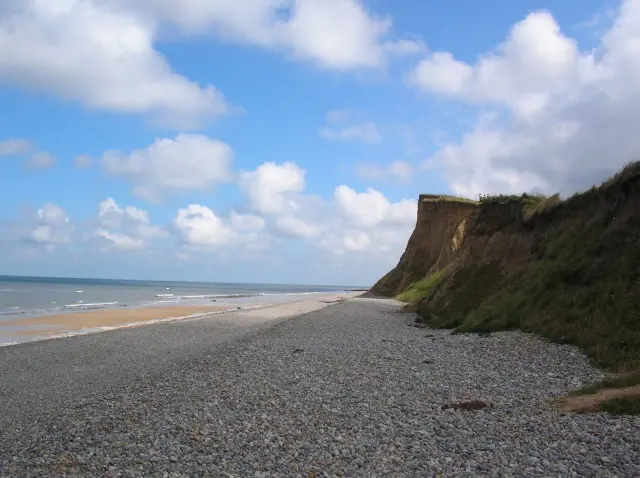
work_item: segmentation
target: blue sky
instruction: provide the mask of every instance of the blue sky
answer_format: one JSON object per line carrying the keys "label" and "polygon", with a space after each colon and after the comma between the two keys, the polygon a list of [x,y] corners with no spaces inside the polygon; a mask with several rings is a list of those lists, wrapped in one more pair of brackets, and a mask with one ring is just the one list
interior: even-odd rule
{"label": "blue sky", "polygon": [[640,34],[640,1],[590,1],[452,2],[369,0],[161,0],[64,0],[49,2],[8,0],[0,6],[0,237],[0,273],[10,274],[219,281],[370,284],[397,262],[415,222],[415,201],[420,192],[469,195],[496,192],[573,192],[599,181],[636,156],[640,145],[630,124],[640,102],[640,55],[634,49]]}

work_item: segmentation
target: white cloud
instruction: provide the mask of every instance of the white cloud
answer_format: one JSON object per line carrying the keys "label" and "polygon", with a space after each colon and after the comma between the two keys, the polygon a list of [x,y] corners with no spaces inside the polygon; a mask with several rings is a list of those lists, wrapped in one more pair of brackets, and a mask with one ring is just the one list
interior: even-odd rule
{"label": "white cloud", "polygon": [[[211,209],[205,206],[197,204],[191,204],[184,208],[179,209],[177,214],[173,222],[174,229],[177,231],[185,245],[200,248],[219,248],[233,244],[238,235],[228,224]],[[241,219],[239,222],[236,217],[236,224],[242,224],[246,226],[247,222]]]}
{"label": "white cloud", "polygon": [[373,227],[380,223],[386,216],[390,207],[390,203],[382,193],[372,188],[368,188],[366,192],[360,193],[344,185],[340,185],[335,190],[334,195],[334,199],[341,214],[353,225],[364,227]]}
{"label": "white cloud", "polygon": [[95,236],[103,239],[115,248],[123,250],[142,249],[145,245],[144,241],[139,238],[135,238],[122,233],[113,232],[103,229],[99,229],[95,231]]}
{"label": "white cloud", "polygon": [[221,93],[211,84],[201,85],[174,71],[156,47],[157,42],[178,36],[215,36],[225,41],[247,44],[282,53],[295,59],[310,62],[324,69],[346,71],[368,68],[383,68],[392,56],[414,54],[423,48],[418,40],[396,39],[390,37],[392,23],[390,17],[372,14],[362,0],[187,0],[68,0],[59,1],[26,0],[4,2],[0,8],[0,80],[81,103],[84,107],[121,113],[145,114],[157,121],[181,129],[199,126],[205,119],[228,113],[230,109]]}
{"label": "white cloud", "polygon": [[382,138],[375,124],[371,122],[366,122],[337,128],[323,127],[319,129],[320,136],[326,139],[333,140],[358,140],[367,143],[376,143],[381,142]]}
{"label": "white cloud", "polygon": [[509,36],[496,52],[484,55],[473,65],[460,62],[447,53],[434,54],[422,62],[414,72],[413,82],[427,91],[472,103],[502,105],[508,112],[488,121],[485,117],[458,141],[448,144],[428,160],[427,165],[441,167],[455,193],[472,196],[482,193],[518,193],[530,191],[570,193],[599,182],[627,162],[638,158],[640,139],[635,125],[640,99],[640,0],[624,0],[612,25],[602,38],[600,46],[595,51],[579,51],[576,42],[562,33],[552,16],[546,12],[534,12],[513,27]]}
{"label": "white cloud", "polygon": [[290,161],[280,164],[268,162],[263,164],[253,171],[239,173],[239,186],[248,198],[253,208],[260,213],[270,215],[282,215],[288,212],[295,211],[298,207],[295,197],[305,189],[305,170]]}
{"label": "white cloud", "polygon": [[396,160],[385,166],[367,163],[358,163],[356,166],[356,172],[361,179],[371,181],[386,181],[390,180],[405,184],[411,183],[414,173],[414,168],[409,162],[398,160]]}
{"label": "white cloud", "polygon": [[496,52],[484,55],[473,66],[457,60],[448,52],[436,52],[418,64],[410,79],[413,84],[430,92],[481,102],[493,102],[506,105],[518,114],[525,117],[535,114],[546,106],[554,93],[563,92],[578,78],[581,61],[576,41],[565,36],[551,14],[545,11],[530,13],[523,21],[514,25],[509,36]]}
{"label": "white cloud", "polygon": [[180,134],[175,139],[159,138],[151,145],[141,150],[134,150],[127,154],[117,151],[106,152],[101,159],[103,167],[108,173],[125,178],[134,184],[133,193],[145,199],[157,202],[166,194],[195,190],[207,190],[217,183],[232,180],[231,166],[233,159],[233,150],[225,143],[202,135]]}
{"label": "white cloud", "polygon": [[24,166],[28,169],[33,170],[47,169],[53,167],[55,164],[55,158],[50,152],[40,151],[26,158],[24,162]]}
{"label": "white cloud", "polygon": [[310,0],[298,0],[294,5],[291,18],[279,31],[282,40],[297,57],[312,59],[323,67],[334,69],[348,69],[364,67],[380,67],[384,61],[383,50],[380,43],[382,36],[388,32],[391,26],[390,19],[372,17],[359,0],[325,0],[321,2]]}
{"label": "white cloud", "polygon": [[334,256],[343,256],[348,253],[359,253],[370,254],[369,258],[371,265],[381,261],[385,268],[399,257],[415,224],[417,207],[417,200],[409,199],[396,202],[389,201],[380,191],[370,188],[363,192],[358,192],[344,185],[337,187],[332,198],[328,200],[304,194],[304,170],[292,163],[277,164],[265,163],[253,172],[245,173],[240,182],[241,188],[256,211],[267,216],[267,222],[274,234],[299,239]]}
{"label": "white cloud", "polygon": [[[241,2],[230,0],[141,0],[135,6],[139,11],[161,22],[176,25],[186,34],[199,34],[211,32],[224,39],[253,45],[282,52],[300,60],[308,60],[323,68],[335,70],[350,70],[360,68],[376,68],[384,65],[386,53],[383,42],[391,27],[391,20],[371,15],[361,0],[245,0]],[[118,5],[127,5],[126,0],[117,0]]]}
{"label": "white cloud", "polygon": [[248,214],[240,214],[234,211],[233,210],[230,216],[230,220],[231,226],[234,230],[244,232],[259,231],[265,228],[265,220],[261,217],[256,215]]}
{"label": "white cloud", "polygon": [[15,138],[11,138],[0,142],[0,156],[21,156],[26,154],[32,149],[32,145],[29,141],[22,139]]}
{"label": "white cloud", "polygon": [[108,2],[89,0],[67,0],[55,2],[35,0],[8,3],[0,8],[0,78],[1,80],[82,103],[85,107],[125,113],[145,113],[164,123],[180,127],[196,126],[204,118],[225,113],[228,108],[221,94],[211,85],[201,86],[172,71],[163,56],[154,49],[157,27],[152,21],[136,15],[123,4],[117,7]]}
{"label": "white cloud", "polygon": [[148,212],[132,206],[120,207],[114,199],[108,198],[99,203],[97,209],[97,227],[93,233],[93,237],[100,239],[102,243],[111,248],[124,250],[141,249],[149,245],[153,239],[165,237],[168,233],[163,229],[152,224]]}
{"label": "white cloud", "polygon": [[276,226],[279,232],[289,236],[297,237],[310,238],[319,236],[322,232],[320,227],[310,224],[299,218],[288,216],[284,216],[276,219]]}
{"label": "white cloud", "polygon": [[339,257],[349,253],[368,253],[372,263],[381,261],[386,264],[397,261],[415,224],[417,209],[417,200],[407,199],[396,202],[389,201],[381,192],[371,188],[360,193],[344,185],[336,187],[331,205],[333,210],[330,221],[326,223],[318,245]]}
{"label": "white cloud", "polygon": [[63,244],[71,242],[74,227],[71,222],[65,210],[56,204],[50,203],[45,203],[41,208],[37,210],[35,221],[22,232],[22,239],[29,243],[34,243],[46,246],[51,249],[57,245]]}

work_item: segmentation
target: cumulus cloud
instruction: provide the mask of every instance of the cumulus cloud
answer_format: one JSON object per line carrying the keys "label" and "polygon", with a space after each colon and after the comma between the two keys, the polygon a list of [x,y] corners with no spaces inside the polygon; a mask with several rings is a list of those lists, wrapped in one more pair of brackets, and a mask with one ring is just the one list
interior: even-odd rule
{"label": "cumulus cloud", "polygon": [[218,183],[233,179],[231,167],[233,159],[233,150],[226,143],[202,135],[188,134],[180,134],[175,139],[159,138],[151,145],[144,149],[139,149],[126,153],[115,151],[106,152],[100,160],[105,171],[128,180],[134,185],[133,194],[154,202],[161,200],[164,195],[192,190],[207,190]]}
{"label": "cumulus cloud", "polygon": [[73,238],[75,227],[71,221],[66,211],[61,207],[53,203],[45,203],[40,208],[35,211],[31,210],[25,210],[20,218],[5,232],[6,238],[12,239],[21,246],[37,246],[44,247],[46,251],[51,251],[59,246],[71,243]]}
{"label": "cumulus cloud", "polygon": [[411,74],[411,83],[429,93],[476,104],[497,106],[493,120],[484,118],[458,141],[448,144],[430,158],[426,164],[441,168],[455,193],[472,196],[482,193],[518,193],[529,191],[570,193],[597,183],[640,154],[640,140],[635,127],[635,118],[640,107],[640,57],[637,46],[640,41],[640,0],[625,0],[621,4],[611,27],[603,36],[599,47],[592,51],[580,51],[576,41],[566,36],[549,12],[533,12],[513,27],[510,34],[497,51],[483,55],[473,65],[461,62],[445,51],[433,53],[420,63]]}
{"label": "cumulus cloud", "polygon": [[415,224],[416,200],[406,200],[396,203],[392,203],[379,191],[369,187],[365,192],[360,193],[344,185],[340,185],[335,189],[334,200],[340,213],[352,225],[367,228],[376,227],[382,223],[403,224]]}
{"label": "cumulus cloud", "polygon": [[358,163],[356,166],[356,170],[357,174],[361,179],[371,181],[386,181],[390,180],[405,184],[411,183],[414,173],[414,168],[412,164],[406,161],[396,160],[387,165],[382,165],[367,163]]}
{"label": "cumulus cloud", "polygon": [[295,197],[305,189],[305,170],[290,161],[280,164],[269,162],[263,164],[253,171],[239,173],[239,186],[248,198],[253,209],[260,213],[270,215],[281,215],[294,211],[299,207],[296,201]]}
{"label": "cumulus cloud", "polygon": [[483,55],[473,66],[457,60],[448,52],[436,52],[419,63],[409,81],[429,92],[480,102],[494,102],[506,105],[518,114],[524,116],[533,115],[546,106],[554,93],[563,92],[576,81],[581,61],[576,41],[565,36],[551,14],[545,11],[530,13],[523,21],[513,26],[509,36],[496,52]]}
{"label": "cumulus cloud", "polygon": [[89,108],[125,113],[146,113],[175,126],[186,127],[198,124],[204,118],[225,113],[228,108],[222,95],[211,85],[201,86],[172,71],[163,56],[154,49],[157,28],[151,19],[142,18],[120,5],[94,0],[66,0],[62,2],[48,2],[37,0],[25,0],[21,2],[9,2],[0,8],[0,79],[38,91],[53,94],[65,99],[79,102]]}
{"label": "cumulus cloud", "polygon": [[[191,35],[212,32],[226,40],[249,44],[276,51],[280,51],[294,58],[311,62],[323,68],[334,70],[351,70],[361,68],[376,68],[384,65],[387,51],[384,44],[395,40],[386,39],[391,29],[390,18],[376,16],[369,12],[361,0],[248,0],[241,2],[230,0],[141,0],[134,5],[137,11],[164,24],[176,26],[183,32]],[[120,5],[127,5],[126,0],[109,0]]]}
{"label": "cumulus cloud", "polygon": [[415,198],[392,202],[381,192],[372,188],[359,192],[345,185],[338,186],[329,200],[305,193],[305,171],[293,163],[265,163],[253,171],[241,173],[239,184],[253,209],[265,217],[268,229],[264,232],[303,241],[332,255],[342,256],[348,253],[373,253],[381,257],[370,256],[373,262],[382,257],[385,264],[398,258],[415,224],[417,205]]}
{"label": "cumulus cloud", "polygon": [[141,249],[150,244],[151,240],[166,236],[167,232],[163,229],[152,224],[148,212],[132,206],[120,207],[114,199],[108,198],[99,203],[97,207],[97,226],[93,233],[93,237],[99,240],[109,248],[124,250]]}
{"label": "cumulus cloud", "polygon": [[126,250],[143,248],[145,244],[141,238],[135,238],[119,232],[113,232],[103,229],[99,229],[95,231],[95,237],[103,239],[116,249]]}
{"label": "cumulus cloud", "polygon": [[200,249],[211,249],[218,250],[229,247],[251,247],[250,242],[256,241],[261,237],[256,233],[264,229],[264,219],[253,215],[245,215],[234,212],[227,219],[216,214],[213,210],[206,206],[198,204],[191,204],[186,207],[179,209],[172,225],[185,246]]}
{"label": "cumulus cloud", "polygon": [[246,232],[259,231],[265,228],[265,219],[261,216],[250,214],[240,214],[232,210],[230,217],[231,228],[237,231]]}
{"label": "cumulus cloud", "polygon": [[279,232],[289,236],[296,237],[310,238],[319,236],[322,232],[321,228],[316,225],[310,224],[304,220],[296,217],[288,216],[284,216],[276,219],[276,226]]}
{"label": "cumulus cloud", "polygon": [[80,103],[86,107],[120,113],[144,114],[164,124],[183,129],[199,126],[206,119],[228,113],[230,108],[222,94],[212,84],[202,85],[174,71],[156,47],[157,42],[169,37],[162,34],[168,30],[171,36],[215,36],[224,41],[247,44],[282,53],[294,59],[306,61],[325,69],[341,71],[384,67],[391,56],[414,54],[422,49],[420,41],[391,38],[391,18],[372,14],[362,0],[245,0],[241,2],[230,0],[67,0],[60,2],[33,0],[3,2],[0,9],[0,78],[4,81]]}

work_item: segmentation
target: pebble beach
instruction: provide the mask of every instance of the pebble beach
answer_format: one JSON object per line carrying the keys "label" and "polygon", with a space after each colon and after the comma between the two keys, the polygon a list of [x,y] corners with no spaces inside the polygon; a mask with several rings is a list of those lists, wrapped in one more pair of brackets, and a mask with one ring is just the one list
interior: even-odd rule
{"label": "pebble beach", "polygon": [[[401,304],[393,300],[356,298],[354,293],[322,297],[260,309],[220,313],[214,316],[0,348],[0,402],[0,477],[80,476],[85,477],[384,477],[524,477],[640,477],[640,418],[602,414],[572,414],[555,410],[552,401],[574,389],[605,377],[573,346],[552,344],[526,333],[504,332],[488,335],[450,335],[449,331],[411,327],[414,315],[401,313]],[[449,404],[476,400],[488,405],[477,410],[455,410]]]}

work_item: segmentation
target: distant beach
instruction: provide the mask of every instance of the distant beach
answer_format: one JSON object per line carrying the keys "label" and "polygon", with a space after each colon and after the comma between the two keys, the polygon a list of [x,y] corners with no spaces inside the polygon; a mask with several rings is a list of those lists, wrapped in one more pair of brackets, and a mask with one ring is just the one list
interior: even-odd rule
{"label": "distant beach", "polygon": [[313,295],[357,290],[353,287],[300,285],[210,283],[87,279],[0,276],[0,345],[10,345],[29,341],[87,333],[160,321],[190,318],[232,310],[252,308],[300,300]]}

